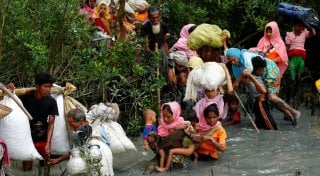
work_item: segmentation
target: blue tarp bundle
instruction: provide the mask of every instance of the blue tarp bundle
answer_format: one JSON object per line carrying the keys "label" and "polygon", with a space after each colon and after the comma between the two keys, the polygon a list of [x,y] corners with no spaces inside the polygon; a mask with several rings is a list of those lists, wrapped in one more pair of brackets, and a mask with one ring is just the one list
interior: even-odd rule
{"label": "blue tarp bundle", "polygon": [[290,4],[288,3],[283,2],[278,4],[277,10],[279,14],[296,21],[298,20],[302,22],[308,29],[313,28],[317,28],[319,25],[319,17],[317,13],[314,9]]}

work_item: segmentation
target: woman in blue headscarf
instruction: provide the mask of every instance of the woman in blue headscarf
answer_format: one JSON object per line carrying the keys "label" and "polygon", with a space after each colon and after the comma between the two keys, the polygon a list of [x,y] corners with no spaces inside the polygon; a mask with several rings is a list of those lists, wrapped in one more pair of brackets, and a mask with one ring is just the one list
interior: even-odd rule
{"label": "woman in blue headscarf", "polygon": [[236,48],[229,48],[226,53],[227,60],[232,63],[232,70],[233,74],[236,79],[240,76],[243,70],[245,69],[244,64],[244,60],[241,53],[240,49]]}

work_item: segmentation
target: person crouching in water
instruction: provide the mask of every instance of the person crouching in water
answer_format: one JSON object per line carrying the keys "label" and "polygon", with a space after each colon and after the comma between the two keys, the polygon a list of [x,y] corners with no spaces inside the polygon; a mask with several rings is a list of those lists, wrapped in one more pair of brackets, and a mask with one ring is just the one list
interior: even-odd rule
{"label": "person crouching in water", "polygon": [[[160,137],[158,144],[159,149],[158,154],[160,157],[159,165],[155,169],[160,172],[164,172],[170,169],[172,158],[173,160],[173,155],[183,155],[188,156],[193,153],[195,149],[195,145],[190,140],[187,142],[185,141],[186,133],[189,134],[188,130],[188,126],[192,124],[185,121],[183,117],[180,116],[181,112],[181,106],[176,102],[169,102],[162,105],[161,110],[161,123],[158,127],[158,134]],[[167,155],[166,164],[165,159]],[[185,146],[182,144],[185,143]]]}
{"label": "person crouching in water", "polygon": [[218,159],[218,152],[224,152],[226,149],[226,141],[227,135],[225,130],[222,126],[220,121],[219,120],[219,110],[217,104],[211,102],[206,105],[206,107],[201,115],[199,120],[199,124],[197,127],[197,131],[199,135],[198,138],[194,136],[193,140],[197,141],[201,142],[200,143],[196,151],[200,160],[207,160],[205,161]]}
{"label": "person crouching in water", "polygon": [[234,124],[239,123],[241,119],[241,113],[238,111],[239,107],[239,101],[235,95],[228,95],[230,96],[226,96],[226,101],[228,105],[228,112],[226,118],[222,120],[223,127],[224,126],[228,126]]}

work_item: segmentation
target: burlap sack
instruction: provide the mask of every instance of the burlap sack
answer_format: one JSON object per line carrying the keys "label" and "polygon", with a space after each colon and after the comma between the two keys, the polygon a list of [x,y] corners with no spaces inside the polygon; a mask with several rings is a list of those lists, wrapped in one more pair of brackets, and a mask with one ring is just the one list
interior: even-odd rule
{"label": "burlap sack", "polygon": [[10,113],[11,113],[12,109],[11,108],[4,105],[0,104],[0,119],[1,119],[6,116]]}

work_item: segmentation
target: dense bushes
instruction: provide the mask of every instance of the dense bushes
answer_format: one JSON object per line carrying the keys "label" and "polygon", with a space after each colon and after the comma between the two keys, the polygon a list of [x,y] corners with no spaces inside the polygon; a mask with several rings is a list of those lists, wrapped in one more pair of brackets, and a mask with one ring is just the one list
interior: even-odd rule
{"label": "dense bushes", "polygon": [[[78,12],[78,0],[48,0],[44,1],[32,0],[1,0],[0,5],[0,82],[6,83],[13,82],[19,87],[28,87],[34,85],[33,76],[36,71],[48,71],[56,78],[59,84],[69,81],[73,82],[79,89],[73,96],[89,107],[94,103],[110,101],[118,103],[122,111],[121,123],[130,135],[137,135],[142,124],[141,112],[143,108],[152,108],[157,109],[157,89],[164,84],[163,78],[157,76],[156,67],[158,62],[157,55],[150,58],[141,51],[141,40],[129,41],[119,41],[107,50],[102,45],[106,43],[93,42],[92,29]],[[205,22],[218,24],[223,28],[229,29],[232,35],[230,46],[240,45],[245,46],[255,45],[261,33],[248,38],[246,37],[262,29],[269,20],[278,20],[283,32],[292,28],[291,24],[280,17],[276,12],[276,6],[281,0],[250,0],[246,1],[234,0],[149,0],[150,4],[157,4],[163,8],[165,21],[170,25],[172,37],[169,42],[174,43],[179,36],[180,28],[187,23],[201,24]],[[300,4],[318,9],[320,5],[317,1],[300,0]]]}

